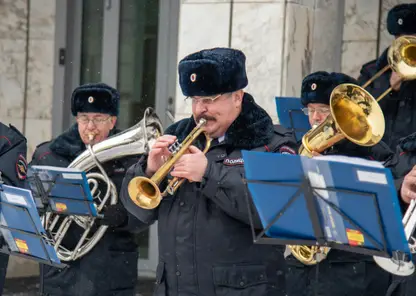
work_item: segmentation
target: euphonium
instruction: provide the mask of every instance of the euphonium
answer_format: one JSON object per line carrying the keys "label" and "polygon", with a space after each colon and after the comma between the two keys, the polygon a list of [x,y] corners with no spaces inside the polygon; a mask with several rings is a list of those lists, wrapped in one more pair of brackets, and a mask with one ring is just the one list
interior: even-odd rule
{"label": "euphonium", "polygon": [[171,154],[166,161],[154,174],[151,178],[148,178],[140,176],[134,178],[129,182],[128,189],[129,195],[132,201],[138,206],[145,209],[154,209],[159,205],[163,197],[167,196],[168,194],[173,195],[180,186],[186,179],[173,178],[168,184],[165,190],[162,193],[159,187],[161,182],[164,180],[180,157],[184,154],[201,133],[205,133],[206,141],[205,147],[203,153],[207,152],[210,146],[212,139],[204,132],[202,128],[206,124],[206,120],[202,118],[191,132],[182,143],[176,142],[169,147]]}
{"label": "euphonium", "polygon": [[[324,122],[308,131],[302,138],[302,144],[299,150],[299,154],[305,156],[312,157],[312,151],[321,152],[332,146],[336,143],[345,138],[358,145],[363,146],[371,146],[375,145],[382,139],[385,129],[384,115],[378,103],[383,98],[392,90],[392,86],[388,89],[376,99],[364,89],[390,68],[397,73],[398,73],[402,80],[409,80],[416,79],[416,37],[412,36],[402,36],[394,40],[388,51],[388,65],[382,69],[377,73],[361,87],[353,84],[342,84],[336,87],[332,92],[330,98],[330,108],[331,112]],[[330,247],[314,246],[288,246],[294,256],[303,263],[307,265],[316,264],[318,259],[318,261],[323,260],[330,251]],[[416,224],[416,214],[412,213],[413,221],[409,227],[415,228]],[[384,259],[378,257],[377,262],[381,267],[385,261],[391,259]],[[416,242],[414,241],[408,243],[413,246],[413,251],[416,251]],[[407,270],[414,268],[412,264]],[[408,235],[409,239],[414,239]]]}
{"label": "euphonium", "polygon": [[[78,156],[68,167],[77,169],[87,172],[96,167],[102,173],[94,172],[87,173],[88,182],[92,187],[91,191],[98,213],[100,213],[105,205],[113,205],[117,203],[118,199],[117,189],[104,170],[101,163],[131,155],[139,155],[147,152],[159,136],[163,131],[162,125],[159,119],[152,109],[150,108],[145,110],[144,117],[140,122],[126,130],[92,146],[87,145],[87,150]],[[74,215],[64,216],[48,212],[42,218],[45,230],[50,233],[54,247],[57,252],[58,258],[63,261],[73,261],[87,254],[99,241],[107,230],[108,226],[103,225],[94,227],[95,217],[78,216]],[[84,230],[75,248],[71,250],[61,244],[72,222],[74,222]],[[100,193],[98,189],[99,181],[104,182],[107,189],[104,196],[100,196]],[[93,229],[97,229],[92,234]],[[92,140],[94,135],[89,138]]]}
{"label": "euphonium", "polygon": [[[383,137],[385,128],[385,123],[383,113],[377,101],[366,91],[360,87],[353,84],[346,83],[338,86],[332,91],[330,98],[330,113],[324,122],[307,132],[302,139],[302,144],[299,150],[299,155],[312,157],[312,151],[321,152],[332,146],[339,141],[345,138],[361,146],[372,146],[378,143]],[[326,258],[330,250],[330,247],[318,246],[307,246],[289,245],[288,247],[293,255],[295,257],[305,265],[313,265]]]}

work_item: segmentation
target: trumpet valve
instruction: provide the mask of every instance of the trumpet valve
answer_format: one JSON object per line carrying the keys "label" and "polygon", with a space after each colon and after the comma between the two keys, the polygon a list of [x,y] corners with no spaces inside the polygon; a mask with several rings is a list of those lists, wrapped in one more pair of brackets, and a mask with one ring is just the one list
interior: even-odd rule
{"label": "trumpet valve", "polygon": [[173,154],[177,153],[181,148],[182,146],[179,142],[178,140],[174,140],[176,141],[168,147],[169,152]]}

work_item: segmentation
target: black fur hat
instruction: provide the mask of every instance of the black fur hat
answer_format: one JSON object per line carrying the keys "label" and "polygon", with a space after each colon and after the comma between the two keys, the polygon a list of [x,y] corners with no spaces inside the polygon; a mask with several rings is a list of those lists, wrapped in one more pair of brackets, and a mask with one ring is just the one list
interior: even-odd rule
{"label": "black fur hat", "polygon": [[390,10],[387,17],[387,27],[388,31],[391,35],[398,36],[396,35],[416,34],[416,3],[411,4],[403,4],[397,5]]}
{"label": "black fur hat", "polygon": [[330,73],[323,71],[319,71],[308,75],[304,78],[302,82],[301,93],[301,101],[304,106],[310,103],[318,103],[325,104],[329,105],[330,96],[333,89],[337,86],[344,83],[348,83],[359,84],[354,78],[342,73],[338,73],[334,72]]}
{"label": "black fur hat", "polygon": [[71,99],[71,107],[72,115],[76,116],[78,112],[88,112],[101,113],[108,114],[114,116],[118,116],[119,110],[119,105],[120,95],[118,91],[110,86],[104,83],[93,83],[89,84],[85,84],[78,87],[73,91]]}
{"label": "black fur hat", "polygon": [[178,65],[179,81],[182,91],[185,96],[211,96],[234,91],[242,89],[247,86],[248,82],[245,66],[246,57],[243,52],[235,49],[227,48],[215,48],[211,49],[206,49],[189,55],[182,59]]}

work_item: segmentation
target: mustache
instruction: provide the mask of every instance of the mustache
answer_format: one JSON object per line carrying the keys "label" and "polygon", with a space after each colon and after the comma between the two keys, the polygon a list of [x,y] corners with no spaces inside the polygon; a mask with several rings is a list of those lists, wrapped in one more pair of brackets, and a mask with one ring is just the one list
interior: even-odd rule
{"label": "mustache", "polygon": [[215,118],[215,117],[210,116],[206,115],[202,115],[195,118],[196,122],[200,122],[198,121],[203,118],[204,119],[208,121],[210,120],[213,121],[217,120]]}

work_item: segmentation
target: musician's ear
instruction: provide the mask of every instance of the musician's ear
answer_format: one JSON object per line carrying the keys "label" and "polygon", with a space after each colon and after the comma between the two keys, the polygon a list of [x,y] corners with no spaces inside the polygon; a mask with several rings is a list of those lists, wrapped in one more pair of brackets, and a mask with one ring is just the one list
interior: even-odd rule
{"label": "musician's ear", "polygon": [[113,129],[114,128],[117,121],[117,116],[112,116],[110,120],[111,124],[111,129]]}
{"label": "musician's ear", "polygon": [[236,103],[240,103],[238,104],[236,105],[239,106],[241,105],[243,100],[244,92],[243,90],[238,90],[234,92],[233,91],[233,96]]}

